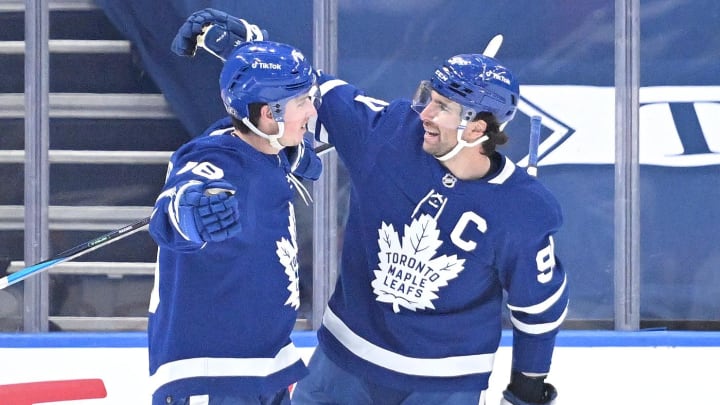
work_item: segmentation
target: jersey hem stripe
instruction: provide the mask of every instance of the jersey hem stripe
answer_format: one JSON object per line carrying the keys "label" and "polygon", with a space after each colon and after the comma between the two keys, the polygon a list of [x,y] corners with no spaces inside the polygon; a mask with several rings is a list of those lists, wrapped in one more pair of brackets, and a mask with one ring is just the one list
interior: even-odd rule
{"label": "jersey hem stripe", "polygon": [[456,377],[474,374],[490,373],[492,370],[495,353],[437,358],[418,358],[402,355],[377,346],[356,334],[346,325],[327,306],[323,319],[323,325],[345,348],[360,358],[386,369],[405,374],[427,377]]}
{"label": "jersey hem stripe", "polygon": [[150,386],[153,392],[163,385],[181,379],[203,377],[264,377],[282,370],[292,365],[298,361],[302,360],[295,346],[291,343],[282,348],[274,358],[193,358],[174,361],[161,365],[154,374],[150,376]]}

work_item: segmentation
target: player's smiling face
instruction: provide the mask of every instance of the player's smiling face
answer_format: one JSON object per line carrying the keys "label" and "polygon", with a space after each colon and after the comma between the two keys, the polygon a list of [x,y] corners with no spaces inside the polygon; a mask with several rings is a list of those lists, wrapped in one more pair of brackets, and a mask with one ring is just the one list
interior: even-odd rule
{"label": "player's smiling face", "polygon": [[312,98],[307,93],[293,99],[289,100],[285,108],[284,119],[284,131],[283,135],[280,139],[280,143],[285,146],[295,146],[301,143],[306,132],[309,119],[317,114]]}
{"label": "player's smiling face", "polygon": [[435,91],[432,91],[431,100],[420,113],[420,117],[423,123],[423,127],[425,131],[424,138],[423,148],[426,152],[436,156],[442,156],[449,152],[457,143],[457,128],[461,121],[460,117],[461,113],[461,106],[457,103],[441,95]]}

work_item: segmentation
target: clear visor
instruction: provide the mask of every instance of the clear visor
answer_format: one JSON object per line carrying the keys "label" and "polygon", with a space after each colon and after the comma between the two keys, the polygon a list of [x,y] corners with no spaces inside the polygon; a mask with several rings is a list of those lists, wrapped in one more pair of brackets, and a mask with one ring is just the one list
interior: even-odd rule
{"label": "clear visor", "polygon": [[309,91],[300,95],[280,100],[274,103],[267,104],[271,110],[273,117],[276,122],[284,122],[288,104],[292,102],[298,106],[298,109],[302,109],[311,106],[317,111],[322,103],[322,99],[318,85],[312,85]]}
{"label": "clear visor", "polygon": [[411,106],[412,109],[419,114],[423,111],[432,100],[432,87],[430,81],[426,80],[422,80],[419,85],[413,96]]}
{"label": "clear visor", "polygon": [[438,94],[434,100],[433,95],[434,90],[429,80],[421,81],[412,99],[411,108],[419,114],[423,114],[423,117],[430,120],[436,125],[444,128],[455,129],[459,127],[461,123],[461,117],[468,113],[472,114],[472,110],[466,108],[457,103]]}
{"label": "clear visor", "polygon": [[308,93],[307,97],[310,99],[315,109],[318,110],[320,107],[322,103],[322,98],[320,90],[318,86],[317,85],[313,85]]}

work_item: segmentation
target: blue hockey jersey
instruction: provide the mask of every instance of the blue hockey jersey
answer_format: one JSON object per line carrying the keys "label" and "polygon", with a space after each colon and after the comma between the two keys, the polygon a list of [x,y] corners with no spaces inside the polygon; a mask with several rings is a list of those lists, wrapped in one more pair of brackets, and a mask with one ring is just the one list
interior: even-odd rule
{"label": "blue hockey jersey", "polygon": [[548,372],[556,334],[567,312],[568,293],[566,276],[554,252],[553,235],[563,223],[559,205],[546,188],[504,156],[496,155],[500,170],[484,179],[468,181],[458,179],[422,149],[424,131],[418,114],[412,110],[409,100],[398,100],[388,103],[367,97],[353,86],[325,74],[320,80],[323,99],[315,132],[317,139],[334,145],[351,178],[350,201],[339,276],[318,333],[319,344],[334,362],[379,384],[421,390],[485,390],[501,336],[503,296],[505,292],[514,330],[513,369],[528,372]]}
{"label": "blue hockey jersey", "polygon": [[[222,120],[205,133],[180,147],[172,156],[165,186],[156,202],[149,228],[151,235],[159,246],[154,289],[151,296],[148,331],[150,380],[152,389],[160,395],[178,398],[201,394],[234,395],[275,393],[306,375],[306,368],[290,339],[299,308],[298,253],[293,202],[295,189],[302,186],[292,174],[286,148],[277,155],[261,153],[239,138],[230,134],[229,120]],[[190,180],[207,181],[221,179],[236,187],[235,195],[239,202],[242,232],[222,242],[200,244],[185,240],[176,227],[178,222],[168,212],[168,206],[175,203],[176,191]],[[298,174],[316,179],[319,174],[320,161],[310,146],[303,157],[312,163],[302,165],[311,172]]]}

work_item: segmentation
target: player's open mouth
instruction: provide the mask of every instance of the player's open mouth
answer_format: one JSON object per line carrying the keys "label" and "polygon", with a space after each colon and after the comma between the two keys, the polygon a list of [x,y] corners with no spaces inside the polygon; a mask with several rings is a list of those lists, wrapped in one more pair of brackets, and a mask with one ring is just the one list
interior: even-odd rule
{"label": "player's open mouth", "polygon": [[439,132],[436,132],[431,130],[427,128],[423,128],[425,129],[425,137],[434,138],[439,136]]}

